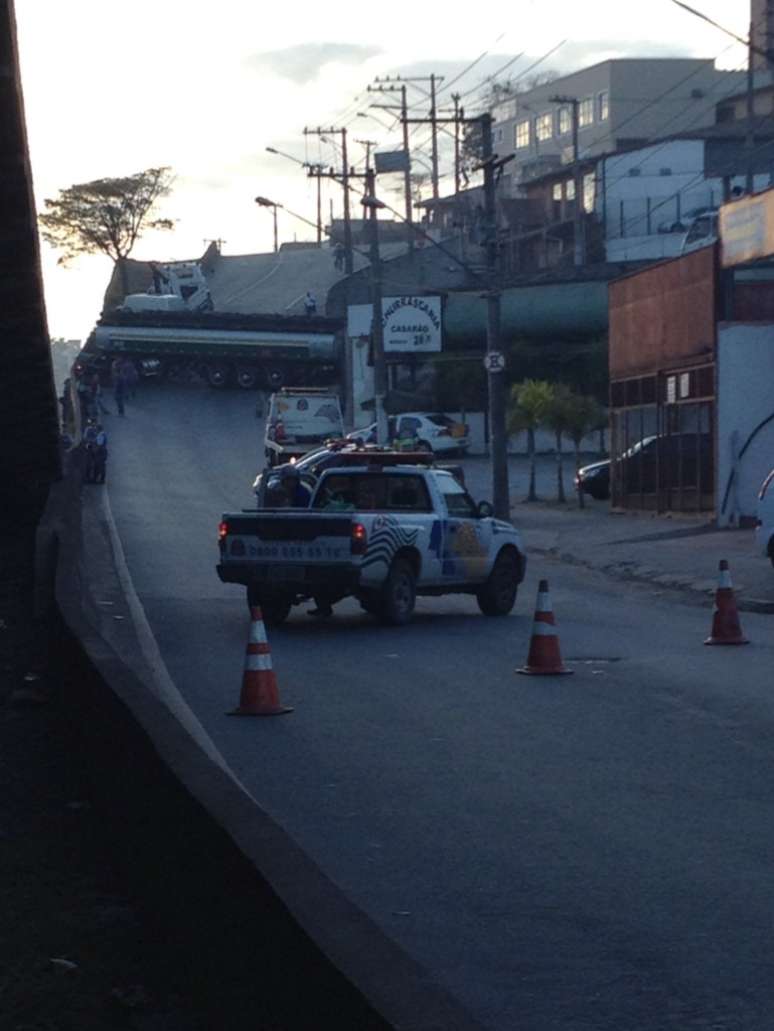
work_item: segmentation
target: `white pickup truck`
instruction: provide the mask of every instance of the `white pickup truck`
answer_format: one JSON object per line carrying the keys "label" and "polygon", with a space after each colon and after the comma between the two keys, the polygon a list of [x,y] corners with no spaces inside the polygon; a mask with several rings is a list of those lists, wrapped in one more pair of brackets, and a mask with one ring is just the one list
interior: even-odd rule
{"label": "white pickup truck", "polygon": [[484,615],[501,616],[510,613],[526,568],[525,550],[519,532],[509,523],[493,518],[491,505],[482,501],[478,506],[451,472],[414,465],[366,466],[330,469],[322,474],[308,508],[262,509],[223,514],[219,528],[220,560],[216,568],[221,581],[246,585],[248,604],[261,606],[265,621],[276,625],[285,619],[293,605],[311,598],[328,605],[353,595],[365,610],[394,625],[406,624],[412,617],[416,595],[474,594]]}

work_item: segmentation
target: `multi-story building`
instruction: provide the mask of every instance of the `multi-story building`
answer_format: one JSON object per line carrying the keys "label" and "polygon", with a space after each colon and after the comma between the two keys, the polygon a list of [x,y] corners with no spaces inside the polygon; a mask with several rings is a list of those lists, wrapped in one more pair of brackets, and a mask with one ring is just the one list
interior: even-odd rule
{"label": "multi-story building", "polygon": [[611,59],[528,90],[499,104],[494,111],[494,149],[502,156],[512,152],[514,157],[507,167],[501,184],[502,196],[519,196],[524,182],[573,161],[573,110],[577,101],[578,134],[578,155],[580,159],[645,145],[651,140],[715,124],[717,103],[745,89],[745,73],[716,69],[712,59],[664,58]]}
{"label": "multi-story building", "polygon": [[[754,191],[770,186],[774,164],[774,126],[756,123],[750,136],[751,148],[747,149],[747,122],[723,124],[683,133],[643,146],[580,160],[579,171],[582,193],[585,262],[622,262],[655,260],[679,254],[693,219],[745,190],[748,170],[752,173]],[[576,182],[573,167],[564,166],[524,183],[523,190],[540,217],[523,232],[508,235],[513,265],[518,270],[547,267],[572,260],[577,223],[575,201]]]}

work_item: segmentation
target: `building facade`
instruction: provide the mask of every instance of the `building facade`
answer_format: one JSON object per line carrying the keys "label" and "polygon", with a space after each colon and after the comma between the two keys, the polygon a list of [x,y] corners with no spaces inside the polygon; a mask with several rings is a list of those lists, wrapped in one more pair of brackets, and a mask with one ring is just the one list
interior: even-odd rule
{"label": "building facade", "polygon": [[754,520],[758,488],[771,467],[774,440],[774,266],[770,258],[729,269],[720,265],[720,245],[716,243],[671,261],[662,262],[610,284],[609,341],[611,442],[611,495],[614,508],[666,512],[706,513],[722,525],[748,525]]}
{"label": "building facade", "polygon": [[718,70],[711,59],[639,58],[609,60],[528,90],[499,104],[494,111],[494,146],[499,155],[515,154],[503,177],[502,188],[504,195],[517,196],[527,180],[573,161],[573,100],[577,101],[579,157],[594,156],[643,145],[654,139],[714,124],[718,102],[744,89],[745,73]]}

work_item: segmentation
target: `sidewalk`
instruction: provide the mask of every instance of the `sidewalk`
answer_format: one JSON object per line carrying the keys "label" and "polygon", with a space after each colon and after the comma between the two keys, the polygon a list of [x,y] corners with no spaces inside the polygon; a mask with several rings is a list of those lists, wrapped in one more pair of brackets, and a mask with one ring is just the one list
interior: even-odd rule
{"label": "sidewalk", "polygon": [[719,560],[728,559],[738,607],[743,610],[774,613],[774,570],[766,557],[757,553],[753,530],[717,529],[704,518],[696,516],[663,516],[646,513],[611,513],[608,502],[588,500],[586,509],[580,510],[574,498],[566,505],[549,502],[524,503],[521,495],[512,491],[512,521],[523,532],[528,552],[556,557],[564,561],[582,565],[620,579],[635,580],[682,591],[700,599],[710,600],[717,586]]}

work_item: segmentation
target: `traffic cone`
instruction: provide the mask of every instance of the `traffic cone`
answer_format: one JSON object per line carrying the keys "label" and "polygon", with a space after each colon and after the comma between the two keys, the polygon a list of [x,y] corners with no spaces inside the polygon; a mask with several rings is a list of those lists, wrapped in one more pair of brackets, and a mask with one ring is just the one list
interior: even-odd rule
{"label": "traffic cone", "polygon": [[722,559],[719,564],[719,583],[716,591],[711,634],[704,642],[705,645],[740,645],[750,643],[744,636],[741,628],[732,585],[728,562]]}
{"label": "traffic cone", "polygon": [[271,652],[266,635],[261,610],[257,607],[251,607],[251,624],[246,653],[240,701],[238,707],[228,713],[229,715],[268,716],[284,714],[292,711],[292,707],[283,706],[280,702],[275,675],[272,668]]}
{"label": "traffic cone", "polygon": [[531,641],[526,665],[516,670],[517,673],[529,675],[571,675],[574,671],[565,667],[562,662],[557,631],[554,618],[547,580],[541,580],[539,584]]}

